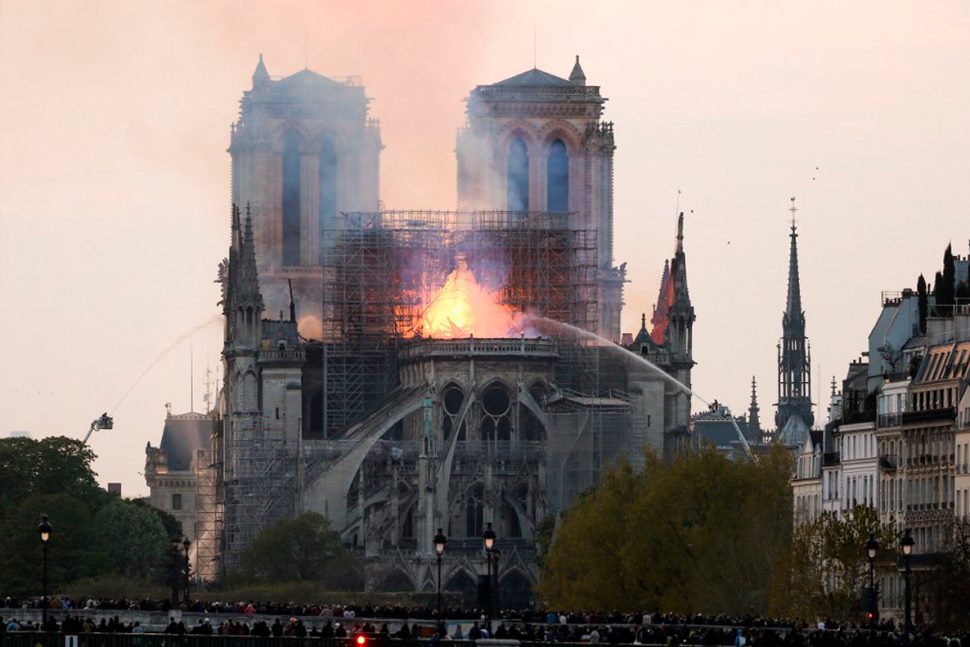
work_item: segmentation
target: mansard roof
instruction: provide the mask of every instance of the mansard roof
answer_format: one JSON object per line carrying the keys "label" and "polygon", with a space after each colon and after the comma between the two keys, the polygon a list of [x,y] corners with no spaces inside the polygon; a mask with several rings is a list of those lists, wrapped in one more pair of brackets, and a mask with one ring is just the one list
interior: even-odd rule
{"label": "mansard roof", "polygon": [[529,87],[548,86],[557,86],[574,87],[576,84],[568,80],[538,69],[537,67],[493,84],[496,86],[511,87],[509,86]]}
{"label": "mansard roof", "polygon": [[197,413],[187,413],[167,416],[160,443],[160,449],[166,453],[168,471],[187,471],[191,469],[193,459],[197,450],[203,448],[210,448],[210,436],[219,430],[219,419],[203,414]]}
{"label": "mansard roof", "polygon": [[965,380],[970,376],[970,342],[952,342],[931,347],[924,358],[914,381],[912,385],[917,386],[928,384]]}

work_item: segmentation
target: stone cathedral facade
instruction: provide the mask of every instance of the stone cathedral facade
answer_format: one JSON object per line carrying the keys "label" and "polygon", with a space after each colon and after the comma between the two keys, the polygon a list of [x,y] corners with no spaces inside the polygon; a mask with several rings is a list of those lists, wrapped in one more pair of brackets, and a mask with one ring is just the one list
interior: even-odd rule
{"label": "stone cathedral facade", "polygon": [[[517,282],[502,298],[532,298],[538,313],[551,312],[549,281],[560,280],[569,305],[556,317],[618,342],[625,268],[613,260],[613,126],[601,120],[605,99],[587,80],[577,60],[568,79],[533,69],[494,84],[475,87],[468,98],[467,123],[457,139],[459,212],[381,212],[378,197],[380,129],[369,115],[363,88],[355,81],[337,82],[305,69],[281,80],[270,77],[261,57],[231,133],[233,207],[230,252],[218,271],[225,319],[224,382],[213,417],[218,421],[205,462],[214,470],[211,478],[199,478],[199,501],[211,501],[195,519],[196,550],[218,566],[213,577],[232,568],[244,548],[263,527],[306,510],[321,513],[365,562],[367,587],[378,590],[435,590],[433,536],[440,527],[449,538],[442,583],[445,590],[463,591],[469,604],[484,572],[480,533],[492,522],[501,552],[497,578],[506,605],[526,605],[538,576],[536,536],[622,456],[638,464],[647,448],[666,455],[688,445],[689,395],[654,370],[620,361],[611,346],[581,343],[553,331],[492,338],[410,336],[396,329],[410,266],[436,245],[415,246],[415,240],[443,240],[433,262],[452,267],[478,267],[475,261],[502,259]],[[694,316],[688,290],[682,214],[653,315],[624,345],[690,387]],[[352,390],[379,394],[343,419],[330,414],[349,405]],[[563,270],[558,279],[548,273],[549,264]],[[443,220],[457,230],[436,229]]]}

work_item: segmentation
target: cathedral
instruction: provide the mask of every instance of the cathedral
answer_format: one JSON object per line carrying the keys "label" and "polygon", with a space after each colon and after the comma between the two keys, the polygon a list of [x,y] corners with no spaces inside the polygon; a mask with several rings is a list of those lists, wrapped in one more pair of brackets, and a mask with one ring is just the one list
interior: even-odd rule
{"label": "cathedral", "polygon": [[[178,461],[167,458],[168,437],[149,451],[146,469],[154,504],[168,509],[175,495],[166,484],[180,482],[179,505],[191,500],[193,548],[201,577],[214,580],[231,570],[248,543],[267,525],[305,511],[320,512],[362,560],[369,590],[435,590],[433,537],[439,530],[448,536],[441,588],[464,593],[471,604],[484,570],[480,535],[489,524],[498,535],[496,580],[505,606],[527,605],[538,574],[537,536],[620,458],[641,465],[645,449],[666,455],[689,445],[690,397],[685,391],[642,362],[621,361],[631,350],[690,388],[694,310],[688,292],[683,214],[678,219],[656,306],[636,336],[620,334],[625,267],[613,259],[613,124],[601,120],[606,98],[588,81],[577,58],[567,79],[535,68],[471,91],[456,145],[458,204],[456,211],[385,211],[379,203],[380,129],[358,79],[330,79],[307,69],[283,78],[271,77],[261,56],[231,132],[232,200],[229,255],[218,268],[225,322],[224,381],[213,410],[174,419],[205,418],[213,432]],[[166,472],[177,463],[187,478]]]}

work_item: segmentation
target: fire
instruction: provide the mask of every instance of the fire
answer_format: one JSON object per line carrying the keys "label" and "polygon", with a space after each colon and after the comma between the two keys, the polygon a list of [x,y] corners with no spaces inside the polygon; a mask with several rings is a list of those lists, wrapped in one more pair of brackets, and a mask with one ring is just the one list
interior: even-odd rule
{"label": "fire", "polygon": [[463,338],[472,335],[480,337],[506,337],[516,335],[521,328],[521,314],[510,307],[502,304],[498,292],[492,292],[477,282],[474,275],[462,261],[449,275],[443,286],[426,302],[427,306],[415,326],[413,332],[426,337],[441,338]]}

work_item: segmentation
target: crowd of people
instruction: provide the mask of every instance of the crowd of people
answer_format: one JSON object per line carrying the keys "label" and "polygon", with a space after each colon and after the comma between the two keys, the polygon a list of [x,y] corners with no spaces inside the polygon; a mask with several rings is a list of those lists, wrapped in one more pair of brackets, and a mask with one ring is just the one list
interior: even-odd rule
{"label": "crowd of people", "polygon": [[[203,616],[172,615],[163,631],[167,634],[273,637],[289,637],[336,640],[363,635],[371,636],[376,642],[416,640],[443,641],[472,641],[484,638],[509,639],[529,643],[564,643],[658,645],[669,647],[679,645],[749,647],[961,647],[970,647],[970,635],[945,635],[924,630],[907,636],[889,621],[872,627],[823,621],[814,624],[753,616],[696,615],[602,612],[591,613],[520,610],[508,610],[492,622],[487,622],[479,610],[448,609],[443,615],[449,622],[439,622],[436,609],[394,606],[305,605],[257,602],[224,603],[196,601],[179,609]],[[9,610],[7,621],[0,617],[0,633],[39,631],[70,634],[147,633],[141,622],[121,619],[125,614],[101,615],[99,622],[88,616],[91,611],[172,611],[165,601],[117,599],[53,599],[49,607],[67,612],[49,614],[46,625],[14,620],[17,610],[41,608],[41,599],[22,599],[0,598],[0,613]]]}

